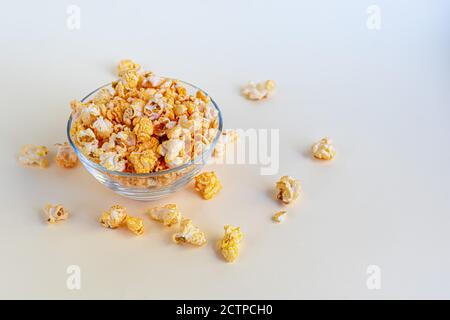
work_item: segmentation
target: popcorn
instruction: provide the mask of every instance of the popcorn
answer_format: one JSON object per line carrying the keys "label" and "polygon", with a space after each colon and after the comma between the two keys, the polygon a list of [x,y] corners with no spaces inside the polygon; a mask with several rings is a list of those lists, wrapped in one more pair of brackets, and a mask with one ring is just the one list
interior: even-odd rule
{"label": "popcorn", "polygon": [[283,223],[287,216],[287,211],[279,211],[272,216],[272,220],[278,223]]}
{"label": "popcorn", "polygon": [[148,118],[146,117],[142,117],[136,125],[133,132],[136,134],[138,143],[139,142],[145,142],[151,139],[153,132],[153,125],[152,121]]}
{"label": "popcorn", "polygon": [[235,227],[227,224],[224,228],[225,233],[223,239],[218,242],[218,247],[223,257],[229,262],[235,262],[238,257],[239,253],[240,243],[243,237],[240,227]]}
{"label": "popcorn", "polygon": [[123,71],[119,76],[124,86],[127,90],[132,90],[136,88],[139,80],[139,76],[136,69],[130,69],[129,70]]}
{"label": "popcorn", "polygon": [[92,101],[96,104],[104,104],[108,102],[112,97],[112,95],[108,88],[102,88],[97,92]]}
{"label": "popcorn", "polygon": [[90,125],[96,120],[99,115],[100,117],[100,108],[97,106],[93,104],[89,104],[80,111],[80,118],[83,124],[88,126],[89,125]]}
{"label": "popcorn", "polygon": [[202,196],[206,200],[212,199],[212,198],[219,193],[222,188],[222,186],[215,173],[216,172],[204,172],[200,174],[195,177],[195,188]]}
{"label": "popcorn", "polygon": [[160,155],[164,156],[165,161],[169,168],[175,167],[183,164],[189,161],[191,159],[185,153],[185,144],[183,140],[179,139],[170,139],[165,141],[160,145],[157,150]]}
{"label": "popcorn", "polygon": [[129,160],[133,166],[136,173],[149,173],[153,171],[157,163],[157,158],[153,150],[146,150],[142,152],[132,152],[129,157]]}
{"label": "popcorn", "polygon": [[48,152],[48,148],[44,146],[38,146],[27,144],[22,147],[19,154],[18,159],[21,164],[29,166],[34,166],[42,168],[46,168],[48,165],[48,161],[47,156]]}
{"label": "popcorn", "polygon": [[127,59],[120,61],[117,68],[118,74],[119,76],[125,72],[129,70],[136,70],[140,69],[140,65],[136,63],[131,60]]}
{"label": "popcorn", "polygon": [[144,232],[144,228],[143,219],[141,218],[128,216],[126,219],[126,225],[128,229],[136,235],[142,235]]}
{"label": "popcorn", "polygon": [[201,100],[206,103],[209,102],[209,97],[203,92],[199,90],[196,93],[196,97],[200,99]]}
{"label": "popcorn", "polygon": [[64,144],[56,144],[57,150],[55,160],[58,165],[63,168],[72,168],[76,166],[78,162],[78,158],[76,154],[70,145],[66,142],[62,143]]}
{"label": "popcorn", "polygon": [[274,92],[275,88],[275,82],[272,80],[266,80],[265,82],[261,82],[256,84],[255,83],[251,81],[243,88],[242,93],[247,99],[252,100],[260,100],[268,98]]}
{"label": "popcorn", "polygon": [[164,78],[156,76],[152,74],[146,78],[146,82],[147,80],[151,85],[151,86],[155,88],[160,86],[165,80]]}
{"label": "popcorn", "polygon": [[101,224],[105,227],[114,229],[117,228],[125,223],[127,219],[128,215],[126,209],[122,206],[118,205],[114,205],[107,211],[103,213],[99,220]]}
{"label": "popcorn", "polygon": [[50,204],[46,204],[46,205],[43,210],[45,214],[46,220],[49,224],[53,224],[54,223],[62,220],[66,220],[69,216],[69,214],[62,205],[59,204],[55,205]]}
{"label": "popcorn", "polygon": [[77,131],[76,136],[76,141],[81,145],[85,145],[83,144],[98,142],[95,134],[93,130],[89,128],[88,129],[84,129]]}
{"label": "popcorn", "polygon": [[156,76],[153,72],[140,71],[140,66],[130,60],[122,60],[118,67],[119,80],[112,82],[113,92],[106,88],[99,90],[93,99],[83,102],[75,100],[71,102],[73,124],[70,133],[77,148],[90,160],[110,170],[131,173],[149,173],[166,170],[188,163],[211,145],[217,135],[219,123],[218,112],[210,102],[209,98],[203,91],[198,91],[194,94],[189,94],[187,89],[179,81]]}
{"label": "popcorn", "polygon": [[112,123],[108,120],[103,118],[104,117],[99,117],[92,125],[92,127],[95,131],[96,136],[102,139],[108,138],[113,132],[113,127]]}
{"label": "popcorn", "polygon": [[203,246],[206,242],[206,238],[204,233],[199,230],[199,228],[193,225],[191,219],[182,219],[179,231],[173,235],[173,241],[178,244],[188,243],[197,246]]}
{"label": "popcorn", "polygon": [[295,200],[299,195],[301,188],[300,182],[297,180],[291,177],[287,176],[283,176],[276,184],[276,198],[286,204],[288,204]]}
{"label": "popcorn", "polygon": [[332,140],[330,138],[326,137],[324,138],[323,138],[312,146],[312,153],[315,158],[323,160],[329,160],[333,159],[336,154],[336,152],[332,144]]}
{"label": "popcorn", "polygon": [[152,219],[163,223],[164,226],[170,227],[179,223],[181,222],[182,216],[176,204],[168,204],[162,207],[155,207],[148,210],[149,215]]}
{"label": "popcorn", "polygon": [[221,158],[224,156],[226,149],[227,145],[229,145],[236,142],[239,136],[238,135],[237,130],[233,129],[228,129],[223,131],[218,141],[214,150],[213,156],[217,158]]}
{"label": "popcorn", "polygon": [[100,153],[100,165],[101,165],[108,170],[113,171],[117,171],[121,172],[125,170],[125,164],[126,166],[125,160],[121,159],[120,160],[120,155],[115,152],[102,152],[104,153]]}

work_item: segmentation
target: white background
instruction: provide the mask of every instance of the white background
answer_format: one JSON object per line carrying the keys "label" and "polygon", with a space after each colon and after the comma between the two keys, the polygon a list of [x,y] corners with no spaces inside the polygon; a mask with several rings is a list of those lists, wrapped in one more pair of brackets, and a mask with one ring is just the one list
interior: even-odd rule
{"label": "white background", "polygon": [[[2,154],[0,165],[2,169],[0,240],[0,298],[266,298],[450,298],[450,290],[449,103],[449,1],[429,1],[180,1],[3,1],[0,16],[0,95]],[[72,170],[59,169],[53,162],[47,170],[22,168],[14,158],[23,143],[48,145],[64,141],[70,100],[82,97],[93,89],[114,79],[116,62],[130,57],[151,70],[193,83],[208,91],[223,109],[225,128],[280,129],[279,172],[273,176],[261,176],[257,165],[232,165],[214,166],[225,189],[212,201],[201,200],[190,185],[175,195],[155,203],[143,203],[124,199],[98,184],[81,166]],[[173,245],[170,238],[172,232],[145,218],[147,233],[138,238],[124,230],[105,230],[96,221],[101,212],[117,202],[128,207],[133,214],[144,217],[145,208],[173,201],[206,232],[210,243],[201,250]],[[290,208],[287,222],[276,226],[269,217],[281,207],[271,196],[276,180],[286,173],[302,181],[304,192],[300,200]],[[223,224],[239,224],[246,233],[241,256],[235,265],[226,264],[215,252],[214,243],[222,235]],[[277,81],[278,90],[271,100],[259,103],[247,101],[239,95],[239,86],[250,80],[270,79]],[[333,138],[339,155],[331,164],[313,161],[307,153],[311,144],[326,134]],[[47,227],[39,211],[46,202],[62,203],[73,213],[69,221]],[[66,289],[66,267],[77,264],[81,269],[81,290]],[[81,9],[81,29],[72,31],[66,25],[68,5],[75,4]],[[368,265],[381,267],[381,290],[369,290],[366,285]],[[366,27],[368,5],[381,7],[381,30],[371,30]]]}

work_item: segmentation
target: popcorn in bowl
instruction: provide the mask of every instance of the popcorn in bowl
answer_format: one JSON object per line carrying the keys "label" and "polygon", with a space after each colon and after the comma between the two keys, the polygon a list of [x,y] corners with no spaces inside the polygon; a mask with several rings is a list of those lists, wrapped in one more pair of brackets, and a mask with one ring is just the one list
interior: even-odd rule
{"label": "popcorn in bowl", "polygon": [[84,167],[101,183],[119,194],[132,199],[148,201],[158,199],[175,191],[188,183],[199,173],[210,157],[222,133],[222,119],[218,105],[207,94],[197,87],[182,81],[158,76],[150,72],[142,71],[138,65],[131,61],[122,61],[118,68],[119,79],[96,90],[80,101],[75,100],[71,102],[72,112],[68,122],[67,131],[69,142]]}
{"label": "popcorn in bowl", "polygon": [[111,171],[131,173],[148,173],[165,170],[183,165],[193,160],[211,145],[219,133],[219,119],[218,110],[209,103],[211,99],[202,91],[198,90],[195,95],[189,94],[181,81],[159,77],[148,71],[140,71],[140,66],[130,60],[122,60],[118,67],[119,80],[112,82],[112,90],[105,88],[98,91],[95,96],[86,101],[71,101],[73,123],[70,133],[76,146],[87,158]]}

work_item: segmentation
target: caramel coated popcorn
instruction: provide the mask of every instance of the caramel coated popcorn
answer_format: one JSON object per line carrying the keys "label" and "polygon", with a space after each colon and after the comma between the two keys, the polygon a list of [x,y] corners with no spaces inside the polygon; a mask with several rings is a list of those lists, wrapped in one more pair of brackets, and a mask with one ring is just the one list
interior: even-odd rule
{"label": "caramel coated popcorn", "polygon": [[218,242],[218,247],[222,255],[226,261],[231,262],[235,262],[239,255],[239,251],[240,243],[243,237],[243,233],[241,232],[240,227],[235,227],[227,224],[224,228],[225,233],[223,239]]}
{"label": "caramel coated popcorn", "polygon": [[58,221],[65,220],[69,217],[69,214],[63,206],[59,204],[55,205],[49,204],[45,204],[47,205],[43,208],[46,220],[49,224],[52,224]]}
{"label": "caramel coated popcorn", "polygon": [[300,182],[297,180],[291,177],[287,176],[283,176],[276,184],[276,198],[286,204],[288,204],[295,200],[299,195],[301,188]]}
{"label": "caramel coated popcorn", "polygon": [[176,204],[168,204],[166,205],[161,207],[157,207],[149,209],[148,212],[149,216],[154,220],[158,221],[162,223],[166,226],[169,227],[173,225],[177,225],[181,221],[182,217],[181,213]]}
{"label": "caramel coated popcorn", "polygon": [[29,144],[22,146],[18,159],[21,164],[29,166],[33,166],[42,168],[46,168],[48,165],[48,161],[47,156],[48,152],[48,148],[44,146],[37,146]]}
{"label": "caramel coated popcorn", "polygon": [[56,144],[57,150],[55,160],[58,165],[63,168],[72,168],[76,166],[78,162],[78,158],[75,152],[70,145],[66,142],[62,143],[64,144]]}
{"label": "caramel coated popcorn", "polygon": [[139,65],[130,60],[122,60],[118,67],[119,80],[112,82],[112,90],[103,87],[90,101],[81,102],[76,100],[71,102],[73,122],[71,130],[71,135],[78,149],[92,161],[112,171],[135,173],[149,173],[164,170],[182,165],[191,161],[209,147],[217,135],[219,125],[218,112],[204,93],[200,91],[192,95],[188,93],[186,88],[177,80],[159,77],[151,72],[141,71]]}
{"label": "caramel coated popcorn", "polygon": [[131,60],[127,59],[120,61],[117,68],[118,74],[119,75],[120,75],[130,70],[136,70],[140,69],[140,65],[136,63]]}
{"label": "caramel coated popcorn", "polygon": [[138,217],[134,217],[128,216],[126,219],[126,225],[128,229],[136,235],[142,235],[144,232],[144,226],[143,219]]}
{"label": "caramel coated popcorn", "polygon": [[287,216],[287,211],[279,211],[272,216],[272,220],[278,223],[283,223]]}
{"label": "caramel coated popcorn", "polygon": [[323,138],[312,146],[312,153],[315,158],[323,160],[330,160],[334,158],[336,154],[336,152],[332,144],[332,140],[330,138],[326,137],[324,138]]}
{"label": "caramel coated popcorn", "polygon": [[202,196],[206,200],[212,199],[212,198],[219,193],[222,188],[222,186],[215,173],[216,172],[204,172],[200,174],[195,177],[195,188]]}
{"label": "caramel coated popcorn", "polygon": [[251,81],[243,88],[242,93],[247,99],[252,100],[260,100],[265,99],[272,95],[275,89],[275,82],[272,80],[266,80],[265,82],[255,83]]}
{"label": "caramel coated popcorn", "polygon": [[104,212],[100,218],[100,223],[105,227],[114,229],[119,227],[121,226],[126,222],[128,215],[125,207],[118,205],[113,205],[108,211]]}
{"label": "caramel coated popcorn", "polygon": [[222,158],[225,154],[226,149],[228,145],[235,143],[238,139],[239,136],[236,129],[227,129],[222,131],[222,133],[218,141],[214,150],[213,156],[217,158]]}
{"label": "caramel coated popcorn", "polygon": [[182,219],[180,226],[179,231],[173,235],[173,241],[178,244],[182,244],[186,243],[191,244],[197,246],[203,246],[206,242],[206,238],[204,233],[197,227],[193,225],[191,219]]}

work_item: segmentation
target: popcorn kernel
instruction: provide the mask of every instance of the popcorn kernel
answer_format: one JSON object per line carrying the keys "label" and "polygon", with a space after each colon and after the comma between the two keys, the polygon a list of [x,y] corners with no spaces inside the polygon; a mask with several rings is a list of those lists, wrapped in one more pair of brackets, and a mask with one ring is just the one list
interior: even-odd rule
{"label": "popcorn kernel", "polygon": [[42,168],[46,168],[48,165],[48,161],[47,156],[48,152],[48,148],[44,146],[37,146],[29,144],[22,146],[18,159],[21,164],[29,166],[33,166]]}
{"label": "popcorn kernel", "polygon": [[287,211],[279,211],[272,216],[272,220],[278,223],[280,223],[284,222],[287,216]]}
{"label": "popcorn kernel", "polygon": [[126,225],[128,229],[136,235],[142,235],[144,232],[144,226],[143,219],[138,217],[134,217],[128,216],[126,219]]}
{"label": "popcorn kernel", "polygon": [[227,224],[224,228],[225,233],[223,239],[218,242],[218,247],[222,255],[226,261],[231,262],[235,262],[239,255],[239,251],[240,243],[243,237],[243,233],[241,232],[240,227],[235,227]]}
{"label": "popcorn kernel", "polygon": [[193,225],[191,219],[183,219],[180,226],[179,231],[173,235],[173,241],[178,244],[182,244],[186,243],[191,244],[197,246],[203,246],[206,242],[206,238],[204,233],[197,227]]}
{"label": "popcorn kernel", "polygon": [[215,173],[216,172],[204,172],[200,174],[195,177],[195,188],[202,196],[206,200],[212,199],[216,195],[219,193],[222,188],[222,186]]}
{"label": "popcorn kernel", "polygon": [[148,213],[150,217],[154,220],[161,222],[164,226],[171,227],[172,225],[176,225],[181,222],[182,217],[181,213],[176,204],[167,204],[167,205],[160,207],[155,207],[148,210]]}
{"label": "popcorn kernel", "polygon": [[75,152],[70,145],[66,142],[62,143],[64,144],[56,144],[57,150],[55,160],[58,165],[63,168],[72,168],[76,166],[78,162],[78,158]]}
{"label": "popcorn kernel", "polygon": [[301,186],[299,181],[291,177],[287,176],[283,176],[276,184],[276,198],[286,204],[288,204],[295,200],[298,197],[301,190]]}
{"label": "popcorn kernel", "polygon": [[332,144],[332,140],[330,138],[326,137],[324,138],[323,138],[312,146],[312,153],[315,158],[323,160],[330,160],[334,158],[336,154],[336,152]]}
{"label": "popcorn kernel", "polygon": [[105,227],[114,229],[124,224],[126,220],[128,215],[125,207],[118,205],[113,205],[108,211],[104,212],[100,218],[100,223]]}
{"label": "popcorn kernel", "polygon": [[69,214],[62,205],[59,204],[55,205],[50,204],[46,204],[46,205],[43,210],[45,214],[46,220],[49,224],[52,224],[58,221],[64,220],[68,219],[69,215]]}

